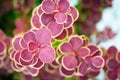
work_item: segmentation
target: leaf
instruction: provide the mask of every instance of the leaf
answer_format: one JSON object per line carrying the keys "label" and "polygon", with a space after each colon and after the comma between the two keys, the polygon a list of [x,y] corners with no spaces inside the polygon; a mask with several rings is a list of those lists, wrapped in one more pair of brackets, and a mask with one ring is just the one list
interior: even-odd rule
{"label": "leaf", "polygon": [[38,6],[40,4],[42,4],[40,3],[44,0],[34,0],[34,6]]}
{"label": "leaf", "polygon": [[63,41],[57,41],[59,40],[55,41],[52,43],[52,46],[55,48],[59,46]]}

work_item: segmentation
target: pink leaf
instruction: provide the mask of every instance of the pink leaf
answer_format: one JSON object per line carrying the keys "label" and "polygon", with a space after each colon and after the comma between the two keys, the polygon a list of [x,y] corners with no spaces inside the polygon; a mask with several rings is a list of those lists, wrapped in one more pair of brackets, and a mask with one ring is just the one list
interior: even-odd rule
{"label": "pink leaf", "polygon": [[78,51],[79,56],[83,59],[84,59],[89,56],[90,56],[90,51],[87,47],[83,47],[79,49],[81,50]]}
{"label": "pink leaf", "polygon": [[99,68],[95,67],[91,62],[90,67],[90,69],[93,71],[100,71],[101,68]]}
{"label": "pink leaf", "polygon": [[39,16],[36,14],[34,14],[31,19],[31,23],[33,27],[40,28],[41,26]]}
{"label": "pink leaf", "polygon": [[113,69],[117,68],[118,67],[118,63],[117,62],[114,58],[111,58],[107,60],[106,64],[108,68]]}
{"label": "pink leaf", "polygon": [[27,42],[31,41],[35,41],[35,33],[31,31],[27,32],[26,32],[23,37],[23,39]]}
{"label": "pink leaf", "polygon": [[46,26],[49,24],[47,23],[50,23],[53,19],[53,15],[51,14],[47,14],[43,13],[42,15],[41,13],[41,23]]}
{"label": "pink leaf", "polygon": [[66,19],[67,21],[67,17],[66,14],[59,12],[55,13],[55,14],[54,18],[58,24],[62,24],[65,23]]}
{"label": "pink leaf", "polygon": [[39,58],[39,50],[38,50],[34,52],[34,58],[37,59]]}
{"label": "pink leaf", "polygon": [[33,67],[40,69],[44,66],[44,63],[42,62],[41,61],[39,58],[36,64],[35,63]]}
{"label": "pink leaf", "polygon": [[20,64],[23,66],[27,66],[32,64],[32,59],[31,61],[27,61],[23,60],[20,58]]}
{"label": "pink leaf", "polygon": [[67,28],[68,34],[68,36],[72,34],[73,33],[74,33],[73,27],[72,26],[69,28]]}
{"label": "pink leaf", "polygon": [[84,62],[80,63],[80,64],[78,68],[78,71],[81,76],[83,76],[87,73],[88,67],[88,65]]}
{"label": "pink leaf", "polygon": [[62,59],[62,64],[65,69],[70,70],[74,70],[77,66],[78,62],[75,56],[73,55],[66,55],[68,56],[64,56]]}
{"label": "pink leaf", "polygon": [[45,63],[49,63],[54,61],[56,55],[54,49],[51,47],[45,47],[40,49],[39,57],[41,61]]}
{"label": "pink leaf", "polygon": [[27,67],[27,69],[30,75],[33,76],[37,76],[39,72],[39,69],[36,69],[31,67]]}
{"label": "pink leaf", "polygon": [[15,53],[15,56],[13,57],[16,63],[17,61],[18,65],[20,61],[20,52]]}
{"label": "pink leaf", "polygon": [[115,46],[111,46],[107,51],[108,54],[115,55],[117,52],[117,50]]}
{"label": "pink leaf", "polygon": [[14,49],[10,54],[10,59],[14,60],[15,58],[16,51]]}
{"label": "pink leaf", "polygon": [[67,31],[64,29],[62,33],[58,36],[57,35],[56,39],[61,40],[65,39],[67,36]]}
{"label": "pink leaf", "polygon": [[64,24],[65,29],[66,28],[70,28],[72,26],[73,22],[73,20],[71,16],[69,15],[68,14],[66,22]]}
{"label": "pink leaf", "polygon": [[102,68],[104,65],[104,59],[103,58],[99,56],[94,56],[96,57],[92,57],[91,60],[93,65],[98,68]]}
{"label": "pink leaf", "polygon": [[19,72],[23,71],[23,66],[20,67],[17,65],[18,64],[12,61],[10,64],[13,70],[17,71],[18,72]]}
{"label": "pink leaf", "polygon": [[73,75],[74,74],[74,70],[67,70],[63,67],[60,67],[59,70],[61,75],[65,77],[69,77]]}
{"label": "pink leaf", "polygon": [[72,47],[69,43],[65,42],[66,43],[63,43],[60,47],[61,52],[64,53],[68,53],[73,52]]}
{"label": "pink leaf", "polygon": [[36,38],[36,40],[40,45],[45,44],[49,44],[50,43],[52,38],[51,39],[51,35],[48,29],[44,28],[40,29],[36,32],[35,40]]}
{"label": "pink leaf", "polygon": [[28,43],[28,47],[29,51],[33,52],[38,48],[38,44],[35,42],[32,41]]}
{"label": "pink leaf", "polygon": [[95,53],[100,49],[96,47],[98,46],[93,45],[89,45],[88,47],[90,50],[90,54],[91,56],[95,54]]}
{"label": "pink leaf", "polygon": [[92,63],[91,59],[88,59],[87,57],[87,62],[89,66],[89,68],[93,71],[98,71],[102,68],[99,68]]}
{"label": "pink leaf", "polygon": [[119,51],[116,55],[116,59],[119,63],[120,61],[120,53]]}
{"label": "pink leaf", "polygon": [[37,12],[38,10],[39,17],[43,12],[41,8],[41,6],[39,6]]}
{"label": "pink leaf", "polygon": [[110,80],[117,80],[117,73],[113,68],[112,70],[108,70],[106,73],[107,79]]}
{"label": "pink leaf", "polygon": [[1,40],[0,43],[0,54],[4,52],[5,50],[6,52],[6,47],[5,42],[4,44]]}
{"label": "pink leaf", "polygon": [[48,28],[51,32],[53,37],[54,36],[55,37],[61,34],[63,30],[63,25],[62,24],[58,24],[54,21],[53,21],[48,24]]}
{"label": "pink leaf", "polygon": [[22,38],[20,41],[21,47],[26,48],[27,46],[27,42]]}
{"label": "pink leaf", "polygon": [[22,52],[21,50],[21,54],[20,54],[22,59],[26,61],[31,61],[33,57],[33,54],[31,53],[26,49],[25,48]]}
{"label": "pink leaf", "polygon": [[67,11],[65,10],[69,9],[70,5],[68,1],[69,0],[60,0],[58,4],[59,10],[62,11]]}
{"label": "pink leaf", "polygon": [[82,46],[83,42],[81,38],[77,37],[72,37],[70,40],[71,45],[74,50],[76,51],[77,50]]}
{"label": "pink leaf", "polygon": [[44,0],[42,3],[41,7],[44,12],[48,14],[53,12],[55,9],[55,3],[51,0]]}
{"label": "pink leaf", "polygon": [[15,40],[13,41],[13,45],[16,50],[22,50],[21,46],[20,45],[20,41],[21,37],[19,37],[15,38]]}
{"label": "pink leaf", "polygon": [[71,13],[74,20],[75,21],[76,21],[79,15],[79,14],[76,8],[72,7],[70,7],[71,11],[69,12]]}

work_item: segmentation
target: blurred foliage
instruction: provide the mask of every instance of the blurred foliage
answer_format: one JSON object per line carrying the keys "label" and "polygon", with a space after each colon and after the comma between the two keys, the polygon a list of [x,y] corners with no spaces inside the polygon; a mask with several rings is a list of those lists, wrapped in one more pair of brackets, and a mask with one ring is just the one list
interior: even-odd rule
{"label": "blurred foliage", "polygon": [[44,0],[34,0],[34,6],[38,6],[40,4],[42,4],[40,3]]}
{"label": "blurred foliage", "polygon": [[8,12],[1,16],[3,17],[0,17],[0,28],[5,32],[7,36],[13,36],[13,33],[12,33],[15,28],[15,24],[14,23],[15,19],[19,17],[20,15],[20,13],[16,13],[16,12],[12,10]]}
{"label": "blurred foliage", "polygon": [[[13,74],[6,75],[2,74],[0,74],[0,80],[13,80]],[[15,78],[14,80],[16,80]]]}
{"label": "blurred foliage", "polygon": [[[13,32],[16,27],[15,25],[15,21],[17,18],[21,18],[22,16],[26,16],[24,17],[28,18],[29,22],[30,20],[30,19],[32,12],[33,8],[31,6],[30,9],[28,5],[28,8],[27,7],[27,2],[30,0],[25,0],[25,3],[24,4],[20,6],[21,7],[17,9],[14,8],[14,6],[10,7],[5,5],[10,4],[11,5],[14,3],[12,1],[6,0],[4,1],[0,0],[1,7],[0,10],[1,11],[5,14],[2,14],[0,13],[1,14],[0,19],[0,29],[2,29],[5,33],[7,36],[13,36]],[[34,0],[34,6],[40,5],[39,4],[43,1],[41,0]],[[25,15],[23,11],[22,13],[22,8],[21,10],[22,6],[24,8],[25,6],[27,10],[28,9],[28,10],[26,14]],[[3,9],[5,6],[9,8],[8,9],[7,11],[6,9],[7,8]]]}

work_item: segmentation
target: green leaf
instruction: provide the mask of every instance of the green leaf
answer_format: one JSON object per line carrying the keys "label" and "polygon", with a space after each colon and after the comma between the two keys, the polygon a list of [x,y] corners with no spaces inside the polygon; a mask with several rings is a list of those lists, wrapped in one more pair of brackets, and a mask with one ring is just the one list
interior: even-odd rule
{"label": "green leaf", "polygon": [[65,80],[73,80],[73,78],[72,77],[69,77],[65,78]]}
{"label": "green leaf", "polygon": [[20,13],[13,11],[15,10],[10,10],[12,11],[7,12],[3,15],[0,17],[0,24],[1,22],[0,28],[4,31],[7,36],[13,36],[13,31],[15,28],[15,23],[14,23],[16,18],[20,17],[21,13],[19,12]]}
{"label": "green leaf", "polygon": [[41,4],[42,0],[34,0],[34,5],[37,6]]}
{"label": "green leaf", "polygon": [[56,41],[52,43],[52,45],[54,48],[59,46],[63,41]]}

